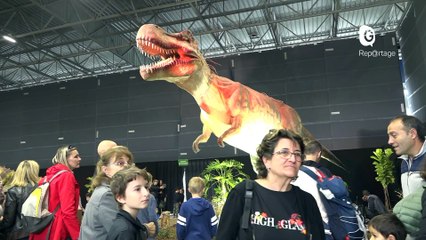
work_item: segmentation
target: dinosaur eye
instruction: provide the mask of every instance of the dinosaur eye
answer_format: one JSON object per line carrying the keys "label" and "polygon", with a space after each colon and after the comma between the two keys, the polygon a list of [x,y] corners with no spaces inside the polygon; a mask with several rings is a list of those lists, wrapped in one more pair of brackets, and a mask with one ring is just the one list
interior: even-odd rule
{"label": "dinosaur eye", "polygon": [[191,31],[190,30],[186,30],[182,32],[181,31],[180,37],[182,40],[189,41],[193,40],[193,36]]}

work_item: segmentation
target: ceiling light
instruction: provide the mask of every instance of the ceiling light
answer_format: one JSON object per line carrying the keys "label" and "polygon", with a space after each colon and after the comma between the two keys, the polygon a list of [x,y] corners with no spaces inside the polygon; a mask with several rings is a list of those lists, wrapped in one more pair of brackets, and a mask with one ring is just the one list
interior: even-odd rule
{"label": "ceiling light", "polygon": [[3,35],[3,38],[8,41],[12,43],[16,43],[16,40],[13,38],[9,36],[5,35]]}

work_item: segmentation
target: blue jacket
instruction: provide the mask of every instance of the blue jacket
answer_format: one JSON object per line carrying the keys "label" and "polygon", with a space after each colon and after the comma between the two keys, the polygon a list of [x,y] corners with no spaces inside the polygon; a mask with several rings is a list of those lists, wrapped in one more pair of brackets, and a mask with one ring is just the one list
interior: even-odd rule
{"label": "blue jacket", "polygon": [[178,217],[176,228],[178,240],[211,240],[216,233],[217,229],[218,220],[216,216],[212,206],[206,199],[202,198],[192,198],[182,204]]}

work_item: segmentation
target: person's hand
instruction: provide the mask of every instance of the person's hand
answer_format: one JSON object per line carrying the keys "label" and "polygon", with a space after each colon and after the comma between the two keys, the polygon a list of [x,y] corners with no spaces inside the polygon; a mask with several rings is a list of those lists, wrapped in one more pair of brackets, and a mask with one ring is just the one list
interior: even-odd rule
{"label": "person's hand", "polygon": [[151,237],[155,236],[156,228],[155,224],[153,223],[155,222],[151,222],[144,224],[148,231],[148,236]]}

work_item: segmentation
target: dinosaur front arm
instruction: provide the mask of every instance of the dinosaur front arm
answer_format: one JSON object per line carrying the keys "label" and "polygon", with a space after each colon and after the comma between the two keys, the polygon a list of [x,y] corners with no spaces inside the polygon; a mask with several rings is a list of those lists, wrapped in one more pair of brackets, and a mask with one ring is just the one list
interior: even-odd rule
{"label": "dinosaur front arm", "polygon": [[239,131],[241,126],[242,120],[240,115],[235,116],[237,117],[232,117],[231,120],[231,127],[224,132],[218,139],[217,142],[220,147],[224,147],[225,146],[223,142],[224,139],[229,135],[237,133]]}
{"label": "dinosaur front arm", "polygon": [[192,145],[192,150],[193,148],[194,153],[198,153],[200,151],[199,147],[199,143],[206,143],[210,137],[212,132],[206,125],[204,125],[202,134],[199,135],[194,141]]}

